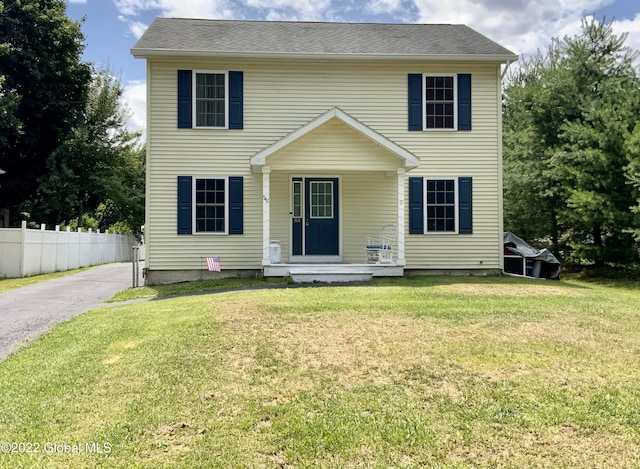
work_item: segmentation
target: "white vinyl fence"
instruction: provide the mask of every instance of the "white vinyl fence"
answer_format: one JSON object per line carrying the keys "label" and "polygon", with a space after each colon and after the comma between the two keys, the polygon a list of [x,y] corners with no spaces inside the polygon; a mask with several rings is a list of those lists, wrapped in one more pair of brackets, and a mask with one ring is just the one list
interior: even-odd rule
{"label": "white vinyl fence", "polygon": [[0,277],[23,277],[53,272],[70,270],[95,265],[132,260],[132,246],[138,244],[133,235],[125,235],[95,232],[81,232],[61,231],[57,225],[54,231],[45,229],[43,224],[40,230],[26,228],[26,222],[22,222],[22,228],[0,228]]}

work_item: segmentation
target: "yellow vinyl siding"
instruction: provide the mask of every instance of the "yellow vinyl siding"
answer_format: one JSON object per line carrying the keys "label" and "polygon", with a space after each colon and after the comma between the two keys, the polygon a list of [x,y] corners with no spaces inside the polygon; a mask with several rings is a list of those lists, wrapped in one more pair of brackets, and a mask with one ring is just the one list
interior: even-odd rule
{"label": "yellow vinyl siding", "polygon": [[[409,235],[405,206],[406,268],[495,268],[499,267],[500,207],[499,200],[498,65],[406,63],[353,63],[294,61],[175,60],[151,59],[148,68],[148,127],[149,175],[147,189],[148,203],[146,233],[149,246],[147,264],[150,269],[199,269],[200,256],[219,255],[223,269],[261,268],[262,250],[262,174],[251,174],[250,157],[335,106],[420,158],[421,166],[409,172],[406,176],[473,176],[473,235]],[[279,239],[283,246],[283,260],[287,259],[289,251],[290,175],[328,175],[341,177],[341,242],[344,262],[361,262],[366,235],[375,234],[383,224],[396,222],[396,178],[383,172],[401,166],[395,156],[340,121],[332,120],[267,158],[267,166],[271,165],[271,239]],[[177,129],[177,69],[240,70],[244,72],[244,130]],[[244,235],[176,235],[176,181],[178,176],[244,176]],[[407,127],[407,74],[424,73],[472,73],[472,131],[438,131],[408,132]]]}
{"label": "yellow vinyl siding", "polygon": [[283,170],[303,170],[312,166],[317,171],[321,172],[329,170],[360,170],[364,168],[368,170],[393,171],[398,167],[400,162],[399,158],[339,120],[334,118],[325,124],[280,150],[269,158],[268,164],[274,171]]}

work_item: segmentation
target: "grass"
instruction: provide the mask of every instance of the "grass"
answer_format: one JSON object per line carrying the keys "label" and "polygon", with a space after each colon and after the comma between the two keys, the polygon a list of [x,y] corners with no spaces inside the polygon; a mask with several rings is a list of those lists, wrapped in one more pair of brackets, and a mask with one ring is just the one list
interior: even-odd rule
{"label": "grass", "polygon": [[[575,281],[549,282],[509,278],[422,277],[380,281],[375,287],[333,287],[264,290],[189,297],[96,309],[58,326],[42,338],[0,364],[0,424],[2,441],[38,443],[40,454],[0,454],[0,467],[338,467],[637,467],[640,453],[640,353],[640,289]],[[43,453],[45,442],[76,444],[82,453]],[[84,443],[108,445],[108,454],[87,453]]]}
{"label": "grass", "polygon": [[0,278],[0,293],[47,281],[85,271],[95,267],[94,266],[61,272],[57,272],[21,278]]}

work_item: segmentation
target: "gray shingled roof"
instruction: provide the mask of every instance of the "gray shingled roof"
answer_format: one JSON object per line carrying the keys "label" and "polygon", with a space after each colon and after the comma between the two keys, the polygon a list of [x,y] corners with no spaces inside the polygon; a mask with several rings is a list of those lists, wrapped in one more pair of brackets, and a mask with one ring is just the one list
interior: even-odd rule
{"label": "gray shingled roof", "polygon": [[156,18],[132,49],[132,54],[137,57],[168,55],[233,56],[245,57],[274,56],[306,56],[358,58],[371,57],[403,58],[456,59],[505,62],[515,60],[515,54],[465,25],[423,24],[337,23],[302,22],[239,21],[167,18]]}

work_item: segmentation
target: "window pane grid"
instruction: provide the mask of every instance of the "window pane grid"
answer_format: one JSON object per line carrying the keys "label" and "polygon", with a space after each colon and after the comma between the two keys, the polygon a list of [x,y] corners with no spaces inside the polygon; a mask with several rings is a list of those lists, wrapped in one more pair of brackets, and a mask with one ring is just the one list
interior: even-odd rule
{"label": "window pane grid", "polygon": [[455,214],[456,210],[455,193],[455,181],[451,179],[427,180],[426,196],[427,222],[427,232],[455,232]]}
{"label": "window pane grid", "polygon": [[196,204],[195,210],[196,218],[196,232],[212,232],[214,233],[225,232],[226,211],[225,208],[225,179],[196,179],[196,190],[195,194]]}
{"label": "window pane grid", "polygon": [[333,218],[333,183],[329,181],[325,182],[313,181],[310,184],[310,212],[311,218]]}
{"label": "window pane grid", "polygon": [[302,196],[301,191],[302,183],[299,181],[293,181],[293,207],[292,213],[293,211],[293,217],[298,218],[302,217]]}
{"label": "window pane grid", "polygon": [[196,99],[195,103],[196,115],[196,126],[203,127],[224,127],[226,118],[225,87],[225,75],[216,73],[196,73],[196,88],[195,93]]}
{"label": "window pane grid", "polygon": [[454,95],[454,80],[453,76],[443,76],[431,77],[427,76],[425,81],[426,87],[425,91],[426,101],[426,128],[433,129],[454,129],[454,108],[455,104]]}

